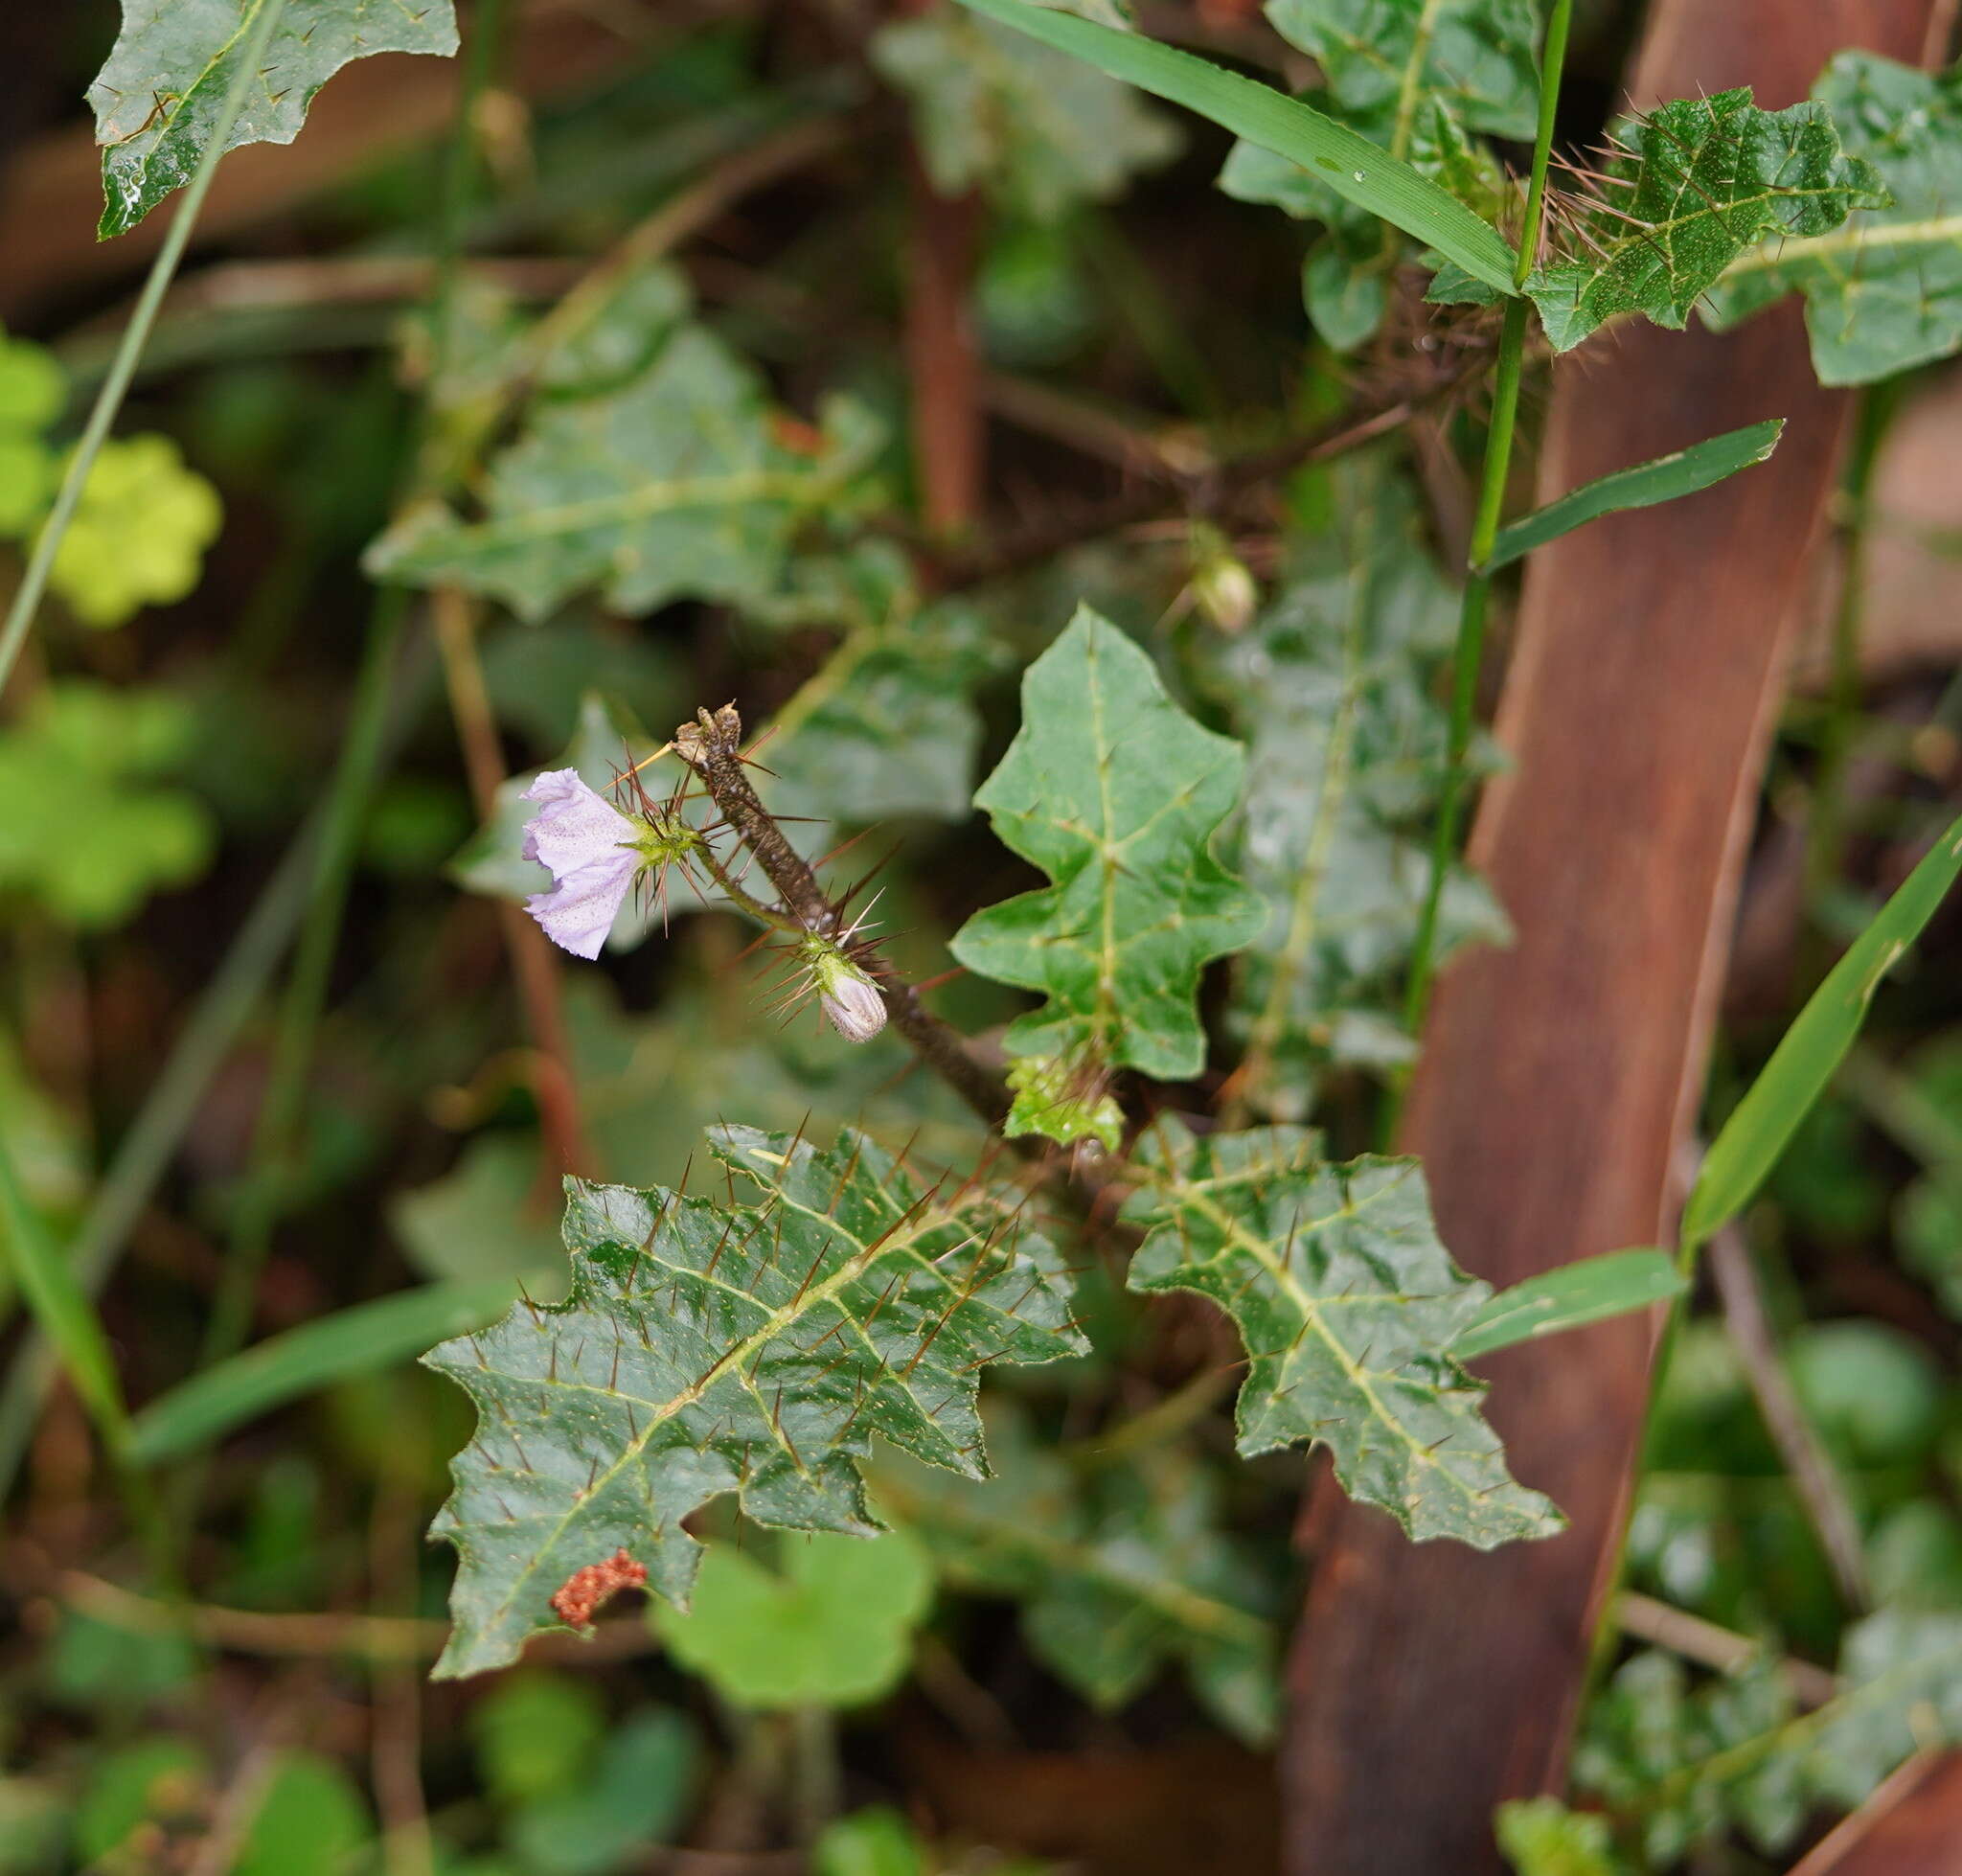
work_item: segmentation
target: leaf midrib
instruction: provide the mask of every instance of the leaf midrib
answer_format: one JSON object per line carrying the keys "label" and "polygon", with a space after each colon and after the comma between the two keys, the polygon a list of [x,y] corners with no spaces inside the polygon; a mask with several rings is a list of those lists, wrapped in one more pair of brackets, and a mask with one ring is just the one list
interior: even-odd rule
{"label": "leaf midrib", "polygon": [[[1170,1192],[1186,1201],[1228,1239],[1255,1258],[1299,1308],[1305,1322],[1333,1353],[1380,1423],[1391,1430],[1408,1450],[1417,1465],[1441,1475],[1458,1496],[1473,1503],[1479,1496],[1440,1462],[1384,1407],[1369,1379],[1375,1374],[1356,1360],[1322,1319],[1322,1299],[1310,1295],[1263,1238],[1248,1232],[1233,1215],[1215,1204],[1201,1188],[1175,1175],[1169,1183]],[[1401,1184],[1401,1179],[1380,1185],[1358,1204],[1346,1198],[1338,1210],[1308,1223],[1297,1220],[1289,1232],[1292,1238],[1318,1231],[1340,1219],[1356,1217]]]}

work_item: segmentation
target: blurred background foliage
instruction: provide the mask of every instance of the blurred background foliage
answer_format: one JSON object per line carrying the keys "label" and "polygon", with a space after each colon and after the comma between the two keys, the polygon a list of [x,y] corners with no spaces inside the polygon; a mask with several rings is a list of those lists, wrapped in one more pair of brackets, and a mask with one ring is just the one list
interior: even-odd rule
{"label": "blurred background foliage", "polygon": [[[1367,1145],[1380,1076],[1406,1060],[1395,982],[1409,952],[1479,403],[1435,394],[1482,339],[1420,305],[1403,255],[1369,252],[1211,130],[965,13],[732,0],[508,7],[464,139],[463,249],[441,334],[427,312],[433,207],[455,143],[438,61],[397,58],[337,80],[346,103],[308,129],[308,164],[219,197],[56,562],[41,629],[0,702],[0,1121],[34,1209],[58,1232],[121,1254],[102,1305],[131,1404],[147,1405],[197,1369],[235,1273],[256,1342],[420,1286],[561,1283],[557,1148],[499,906],[538,882],[521,853],[522,784],[547,766],[604,781],[701,702],[773,724],[771,801],[816,853],[869,828],[895,957],[931,978],[960,920],[1030,882],[970,813],[1016,721],[1015,676],[1087,599],[1155,656],[1174,695],[1249,744],[1241,864],[1284,922],[1312,849],[1331,904],[1309,955],[1254,954],[1208,980],[1243,1112],[1312,1121],[1347,1151]],[[18,1309],[0,1447],[11,1481],[0,1579],[17,1618],[0,1655],[0,1870],[605,1876],[636,1870],[1131,1871],[1268,1868],[1278,1649],[1301,1586],[1291,1537],[1302,1469],[1233,1462],[1229,1399],[1239,1349],[1221,1317],[1184,1297],[1147,1306],[1094,1258],[1077,1276],[1094,1352],[991,1379],[986,1405],[997,1479],[932,1474],[895,1455],[872,1470],[894,1531],[873,1542],[770,1534],[709,1515],[693,1613],[610,1613],[596,1641],[552,1638],[516,1670],[463,1683],[421,1684],[441,1642],[450,1560],[423,1531],[469,1409],[446,1382],[378,1343],[363,1370],[186,1435],[162,1475],[163,1514],[190,1609],[148,1574],[71,1391],[40,1396]],[[1951,912],[1884,991],[1862,1044],[1730,1245],[1745,1290],[1700,1292],[1653,1432],[1634,1518],[1625,1647],[1605,1677],[1576,1766],[1580,1802],[1513,1814],[1505,1841],[1529,1876],[1780,1867],[1912,1750],[1928,1712],[1962,1727],[1962,936]],[[1868,391],[1869,446],[1814,623],[1821,646],[1836,607],[1859,609],[1859,660],[1828,683],[1814,654],[1777,748],[1741,918],[1711,1113],[1721,1117],[1845,939],[1951,814],[1962,772],[1957,523],[1929,489],[1962,484],[1962,396],[1952,371],[1919,368]],[[807,1017],[773,1019],[747,933],[676,898],[627,909],[603,964],[560,988],[583,1171],[635,1183],[680,1181],[705,1126],[723,1118],[828,1137],[841,1123],[909,1138],[929,1161],[961,1159],[973,1120],[889,1037],[854,1050]],[[11,583],[52,499],[143,257],[76,239],[94,206],[78,102],[117,30],[111,0],[10,21],[1,140],[0,584]],[[362,685],[386,690],[378,780],[288,1135],[268,1143],[263,1111],[283,1068],[268,974],[303,908],[288,843],[308,839]],[[985,500],[949,532],[924,521],[932,475],[910,414],[933,363],[907,350],[935,216],[968,253],[989,470]],[[1386,449],[1289,468],[1190,518],[1185,477],[1314,432],[1361,395],[1421,411]],[[1300,87],[1324,49],[1236,0],[1167,0],[1151,28]],[[470,773],[447,704],[424,591],[468,596],[492,772]],[[570,501],[598,502],[685,473],[724,473],[725,508],[665,513],[656,501],[515,553],[507,523]],[[1577,137],[1598,126],[1638,8],[1584,7],[1567,109]],[[172,1097],[167,1068],[211,1013],[228,953],[249,970],[207,1081]],[[1449,942],[1503,942],[1506,915],[1468,873],[1445,902]],[[937,999],[972,1033],[993,1035],[1023,1000],[973,976]],[[1504,89],[1441,120],[1438,167],[1453,135],[1528,132]],[[1355,751],[1334,823],[1308,823],[1339,719]],[[166,1119],[163,1177],[138,1190],[115,1170]],[[376,661],[378,592],[415,627]],[[1790,1435],[1815,1448],[1814,1490],[1794,1479]]]}

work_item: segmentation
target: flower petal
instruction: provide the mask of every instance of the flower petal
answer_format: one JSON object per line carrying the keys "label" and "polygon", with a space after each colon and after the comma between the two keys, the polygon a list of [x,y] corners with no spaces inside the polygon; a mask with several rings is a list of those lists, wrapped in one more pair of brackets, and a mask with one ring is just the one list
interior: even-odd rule
{"label": "flower petal", "polygon": [[583,782],[574,767],[542,772],[525,791],[523,798],[540,802],[540,812],[525,825],[524,857],[544,864],[553,875],[553,890],[528,898],[527,907],[555,944],[583,958],[596,959],[642,861],[633,845],[637,826]]}
{"label": "flower petal", "polygon": [[598,859],[559,879],[551,892],[528,897],[526,907],[555,944],[583,958],[596,960],[638,869],[638,856],[616,846],[608,858]]}
{"label": "flower petal", "polygon": [[523,799],[539,801],[541,810],[525,826],[524,857],[544,863],[558,881],[634,840],[638,831],[633,822],[582,781],[576,768],[541,772],[524,792]]}

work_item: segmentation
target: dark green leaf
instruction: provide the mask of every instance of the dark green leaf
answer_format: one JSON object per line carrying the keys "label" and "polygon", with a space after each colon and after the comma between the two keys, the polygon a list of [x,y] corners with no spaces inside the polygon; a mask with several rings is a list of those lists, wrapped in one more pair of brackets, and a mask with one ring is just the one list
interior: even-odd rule
{"label": "dark green leaf", "polygon": [[[1295,1121],[1312,1110],[1318,1074],[1332,1062],[1382,1068],[1407,1059],[1413,1048],[1396,1011],[1396,976],[1412,945],[1428,880],[1425,818],[1435,803],[1449,731],[1431,683],[1454,642],[1458,599],[1436,566],[1407,488],[1373,457],[1331,478],[1335,514],[1328,528],[1293,542],[1279,591],[1250,630],[1221,652],[1221,688],[1249,744],[1244,823],[1236,857],[1270,909],[1265,938],[1235,961],[1229,1021],[1245,1044],[1236,1087],[1241,1100],[1256,1112]],[[1448,881],[1439,932],[1443,948],[1507,940],[1508,924],[1483,885],[1461,867]]]}
{"label": "dark green leaf", "polygon": [[1951,825],[1814,993],[1712,1144],[1686,1206],[1681,1228],[1684,1246],[1700,1246],[1748,1203],[1855,1041],[1873,996],[1887,972],[1920,934],[1962,869],[1962,819]]}
{"label": "dark green leaf", "polygon": [[1111,199],[1121,193],[1134,173],[1169,161],[1180,145],[1171,122],[1139,101],[1132,89],[1080,61],[995,22],[943,11],[885,25],[870,42],[874,64],[911,99],[922,153],[937,190],[950,197],[984,185],[1009,208],[1040,222],[1055,221],[1083,202]]}
{"label": "dark green leaf", "polygon": [[288,1750],[280,1754],[272,1768],[233,1868],[236,1876],[335,1876],[354,1865],[373,1842],[373,1827],[360,1794],[338,1762],[312,1751]]}
{"label": "dark green leaf", "polygon": [[1395,156],[1408,157],[1415,122],[1426,104],[1440,106],[1464,127],[1519,141],[1530,141],[1536,128],[1538,15],[1534,0],[1429,0],[1424,5],[1381,0],[1269,0],[1265,11],[1277,32],[1319,63],[1333,99],[1345,115],[1386,111],[1392,134],[1385,145]]}
{"label": "dark green leaf", "polygon": [[1962,1741],[1962,1616],[1888,1612],[1872,1615],[1847,1631],[1839,1661],[1843,1692],[1813,1711],[1799,1713],[1773,1659],[1762,1653],[1740,1671],[1693,1690],[1680,1661],[1651,1653],[1621,1667],[1591,1712],[1575,1760],[1575,1782],[1631,1821],[1654,1865],[1666,1865],[1735,1825],[1768,1855],[1789,1847],[1817,1806],[1857,1807],[1911,1754]]}
{"label": "dark green leaf", "polygon": [[962,4],[1084,60],[1142,89],[1198,111],[1231,131],[1324,176],[1331,191],[1456,261],[1472,275],[1510,294],[1515,257],[1502,236],[1449,194],[1372,141],[1297,100],[1154,41],[1013,0],[962,0]]}
{"label": "dark green leaf", "polygon": [[981,1477],[987,1472],[974,1399],[978,1368],[989,1361],[1042,1361],[1081,1350],[1058,1253],[980,1186],[923,1190],[873,1142],[848,1131],[832,1149],[730,1127],[710,1135],[716,1159],[762,1192],[757,1205],[570,1181],[565,1233],[574,1267],[570,1300],[553,1309],[521,1305],[485,1333],[444,1344],[425,1359],[467,1389],[480,1408],[477,1436],[453,1464],[456,1488],[434,1528],[461,1552],[452,1608],[456,1628],[437,1672],[463,1675],[508,1662],[530,1635],[557,1625],[550,1599],[575,1572],[627,1550],[663,1596],[685,1600],[700,1548],[680,1521],[715,1497],[731,1492],[757,1521],[788,1528],[873,1532],[856,1466],[875,1431],[919,1457]]}
{"label": "dark green leaf", "polygon": [[580,1768],[582,1774],[524,1805],[511,1819],[509,1838],[528,1876],[612,1876],[647,1855],[649,1846],[667,1842],[686,1819],[702,1754],[698,1732],[686,1715],[665,1707],[643,1707],[605,1728],[599,1748]]}
{"label": "dark green leaf", "polygon": [[543,400],[534,408],[526,433],[492,465],[485,496],[486,519],[468,522],[440,503],[415,510],[372,545],[364,564],[378,579],[421,585],[447,583],[502,599],[527,618],[540,618],[580,590],[596,589],[618,610],[642,614],[685,594],[748,605],[776,593],[799,517],[833,505],[866,463],[870,439],[858,415],[839,403],[828,409],[826,433],[808,454],[781,442],[761,373],[705,330],[690,324],[672,336],[639,376],[599,396]]}
{"label": "dark green leaf", "polygon": [[1308,1441],[1328,1446],[1338,1480],[1351,1496],[1389,1511],[1415,1539],[1449,1537],[1481,1547],[1557,1533],[1563,1521],[1551,1502],[1510,1478],[1499,1443],[1477,1410],[1483,1391],[1448,1351],[1490,1296],[1490,1289],[1458,1270],[1437,1236],[1421,1171],[1414,1160],[1366,1157],[1337,1165],[1321,1159],[1315,1136],[1290,1127],[1195,1138],[1175,1122],[1161,1121],[1148,1137],[1137,1166],[1148,1183],[1126,1205],[1125,1217],[1150,1234],[1132,1261],[1129,1285],[1137,1291],[1191,1290],[1206,1295],[1234,1316],[1248,1353],[1249,1370],[1238,1403],[1239,1451],[1247,1456]]}
{"label": "dark green leaf", "polygon": [[1716,485],[1738,471],[1768,460],[1782,434],[1783,420],[1770,420],[1714,437],[1652,461],[1595,479],[1499,530],[1486,568],[1500,568],[1580,526],[1608,514],[1667,502]]}
{"label": "dark green leaf", "polygon": [[1658,1249],[1639,1248],[1611,1252],[1569,1263],[1524,1281],[1492,1297],[1450,1344],[1452,1357],[1465,1361],[1514,1343],[1562,1332],[1653,1305],[1677,1295],[1688,1287],[1670,1257]]}
{"label": "dark green leaf", "polygon": [[[103,70],[88,90],[103,157],[105,204],[99,232],[105,239],[132,228],[163,198],[191,178],[217,126],[241,50],[267,0],[243,0],[238,5],[187,4],[180,0],[125,0],[123,28]],[[257,142],[290,143],[298,133],[314,94],[333,74],[356,57],[391,51],[448,55],[458,42],[452,0],[288,0],[224,149]]]}
{"label": "dark green leaf", "polygon": [[1085,1059],[1170,1079],[1198,1072],[1204,1053],[1195,996],[1203,963],[1250,942],[1263,921],[1261,903],[1212,856],[1213,835],[1238,799],[1244,760],[1241,746],[1201,727],[1171,700],[1148,656],[1117,629],[1085,608],[1023,676],[1023,727],[976,797],[1004,843],[1045,872],[1055,884],[977,912],[951,942],[957,959],[986,977],[1048,994],[1045,1006],[1017,1019],[1005,1039],[1012,1053]]}
{"label": "dark green leaf", "polygon": [[1201,1700],[1233,1730],[1254,1743],[1271,1738],[1278,1713],[1277,1638],[1259,1572],[1220,1524],[1216,1483],[1189,1453],[1162,1447],[1129,1463],[1074,1471],[1055,1449],[1038,1441],[1023,1415],[1006,1401],[990,1401],[986,1417],[996,1477],[980,1484],[890,1456],[874,1468],[875,1499],[924,1539],[944,1578],[956,1589],[1016,1599],[1030,1648],[1055,1674],[1101,1708],[1113,1708],[1135,1697],[1167,1661],[1182,1661]]}
{"label": "dark green leaf", "polygon": [[1862,51],[1837,55],[1813,93],[1834,118],[1849,154],[1872,164],[1893,199],[1834,231],[1772,241],[1734,262],[1711,293],[1715,323],[1730,324],[1795,288],[1805,295],[1814,363],[1822,383],[1864,383],[1951,354],[1962,338],[1962,67],[1940,78]]}
{"label": "dark green leaf", "polygon": [[1566,256],[1536,271],[1527,285],[1556,351],[1570,350],[1613,316],[1638,312],[1665,327],[1681,328],[1696,302],[1739,257],[1766,238],[1816,236],[1838,226],[1854,209],[1884,203],[1885,188],[1867,163],[1844,155],[1832,118],[1822,105],[1809,101],[1773,113],[1757,109],[1747,86],[1705,98],[1675,101],[1622,128],[1627,144],[1607,161],[1595,205],[1581,205]]}

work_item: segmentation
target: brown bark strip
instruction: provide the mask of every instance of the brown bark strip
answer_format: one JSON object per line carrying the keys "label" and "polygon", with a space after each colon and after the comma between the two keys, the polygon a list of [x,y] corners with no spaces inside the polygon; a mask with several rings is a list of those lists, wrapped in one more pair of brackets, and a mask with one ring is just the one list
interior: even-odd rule
{"label": "brown bark strip", "polygon": [[[1632,329],[1558,369],[1540,469],[1542,500],[1595,476],[1768,416],[1789,420],[1771,463],[1689,500],[1596,522],[1533,560],[1497,732],[1515,766],[1485,800],[1471,846],[1520,931],[1516,949],[1470,957],[1444,976],[1405,1119],[1404,1145],[1425,1156],[1445,1238],[1465,1265],[1498,1285],[1620,1246],[1665,1241],[1673,1224],[1672,1167],[1698,1105],[1745,847],[1811,544],[1829,497],[1848,400],[1814,384],[1797,306],[1790,302],[1728,336]],[[1466,1876],[1501,1867],[1490,1832],[1498,1800],[1561,1787],[1600,1594],[1612,1562],[1647,1383],[1651,1327],[1629,1318],[1494,1357],[1491,1411],[1521,1479],[1551,1494],[1572,1520],[1563,1538],[1492,1553],[1406,1543],[1383,1514],[1318,1498],[1309,1522],[1324,1541],[1289,1670],[1293,1724],[1282,1756],[1288,1868],[1295,1876]],[[1851,44],[1918,57],[1934,10],[1928,0],[1657,0],[1630,89],[1638,105],[1749,81],[1767,108],[1802,99],[1830,53]]]}
{"label": "brown bark strip", "polygon": [[1791,1871],[1790,1876],[1952,1876],[1962,1859],[1962,1751],[1928,1752],[1908,1762]]}
{"label": "brown bark strip", "polygon": [[951,199],[937,194],[916,150],[910,154],[912,220],[907,265],[905,353],[912,392],[911,430],[923,517],[930,534],[955,535],[972,525],[980,511],[985,457],[985,420],[981,397],[981,364],[969,304],[980,224],[980,199],[972,193]]}

